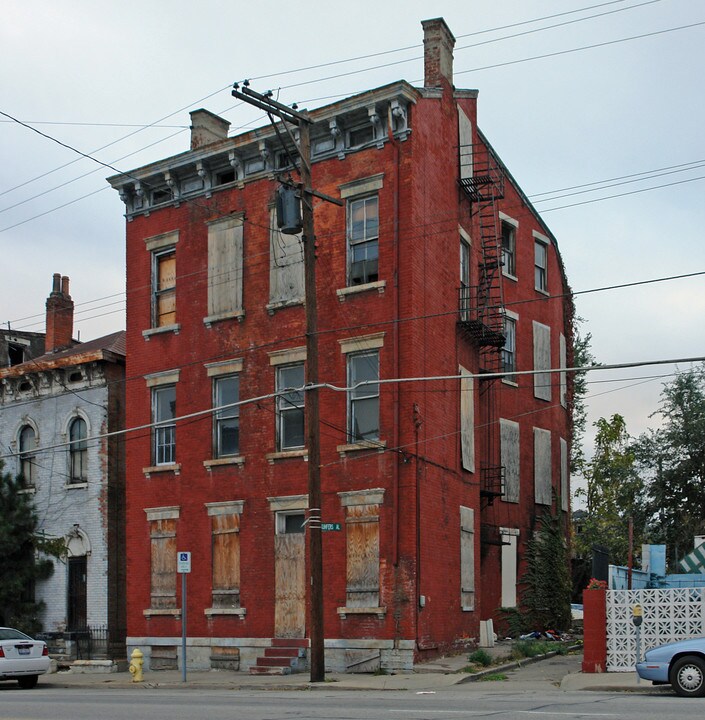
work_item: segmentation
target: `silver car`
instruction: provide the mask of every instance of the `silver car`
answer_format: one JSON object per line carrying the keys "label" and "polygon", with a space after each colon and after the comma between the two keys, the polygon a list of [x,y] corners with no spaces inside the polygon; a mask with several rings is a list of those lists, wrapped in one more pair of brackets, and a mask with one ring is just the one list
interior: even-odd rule
{"label": "silver car", "polygon": [[50,666],[50,660],[46,644],[42,641],[36,641],[18,630],[0,626],[0,681],[7,680],[17,680],[21,688],[30,689],[36,686],[39,675],[47,672]]}
{"label": "silver car", "polygon": [[639,676],[656,684],[671,684],[677,694],[686,697],[705,697],[705,636],[672,643],[648,650],[645,654],[643,661],[636,664],[636,669]]}

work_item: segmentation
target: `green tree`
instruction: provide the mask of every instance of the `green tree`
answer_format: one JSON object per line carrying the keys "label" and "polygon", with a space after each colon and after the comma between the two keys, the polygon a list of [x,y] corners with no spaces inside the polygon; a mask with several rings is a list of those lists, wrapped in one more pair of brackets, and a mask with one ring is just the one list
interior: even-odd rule
{"label": "green tree", "polygon": [[[582,473],[585,463],[583,442],[587,424],[587,408],[585,400],[588,388],[587,379],[587,371],[583,370],[573,373],[573,387],[571,412],[572,418],[572,432],[570,466],[571,474]],[[581,334],[578,328],[583,319],[576,317],[573,344],[573,367],[587,367],[597,365],[596,359],[591,350],[592,333]]]}
{"label": "green tree", "polygon": [[37,534],[38,520],[29,494],[22,491],[22,482],[4,471],[0,460],[0,624],[11,625],[32,635],[42,629],[39,617],[42,605],[34,601],[34,583],[47,578],[53,573],[53,564],[48,555],[59,557],[66,552],[64,540],[46,539]]}
{"label": "green tree", "polygon": [[647,479],[648,532],[652,541],[666,544],[674,570],[676,562],[693,549],[693,536],[705,534],[705,366],[701,365],[686,372],[678,373],[672,381],[664,385],[660,407],[654,414],[663,417],[663,425],[658,429],[642,434],[634,445],[634,452],[641,470]]}
{"label": "green tree", "polygon": [[593,458],[582,465],[587,488],[576,490],[576,496],[585,500],[587,516],[584,521],[582,532],[575,537],[576,553],[585,557],[590,557],[594,544],[607,547],[611,564],[627,565],[629,544],[628,528],[629,518],[633,518],[635,530],[635,546],[639,548],[647,511],[644,499],[644,484],[637,471],[635,454],[624,418],[616,413],[610,419],[600,418],[593,424],[597,429]]}
{"label": "green tree", "polygon": [[572,585],[565,534],[565,515],[559,511],[556,515],[546,512],[538,519],[537,528],[527,543],[526,552],[526,570],[522,577],[523,592],[521,605],[522,611],[522,622],[527,629],[536,630],[558,629],[563,630],[571,626],[571,610],[570,606]]}

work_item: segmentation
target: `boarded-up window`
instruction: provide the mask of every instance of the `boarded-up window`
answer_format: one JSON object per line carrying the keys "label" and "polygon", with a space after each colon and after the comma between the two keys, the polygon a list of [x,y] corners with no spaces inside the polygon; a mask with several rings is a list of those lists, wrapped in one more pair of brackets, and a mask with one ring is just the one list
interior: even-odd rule
{"label": "boarded-up window", "polygon": [[239,215],[210,223],[208,227],[208,317],[213,318],[242,313],[243,257],[243,217]]}
{"label": "boarded-up window", "polygon": [[294,235],[281,233],[277,228],[275,214],[272,210],[270,225],[270,304],[287,304],[303,302],[304,294],[304,266],[302,237],[301,233]]}
{"label": "boarded-up window", "polygon": [[501,603],[502,607],[516,607],[517,603],[517,545],[519,530],[514,528],[500,528],[500,534],[502,542],[501,557],[501,577],[502,581],[501,592],[502,592]]}
{"label": "boarded-up window", "polygon": [[153,253],[153,327],[161,327],[176,324],[176,261],[175,248],[172,247]]}
{"label": "boarded-up window", "polygon": [[505,479],[503,501],[517,503],[520,499],[520,431],[518,423],[504,419],[500,419],[500,441],[501,463],[504,468],[504,475]]}
{"label": "boarded-up window", "polygon": [[379,510],[383,495],[383,489],[344,493],[340,493],[342,503],[346,510],[346,543],[347,565],[346,588],[346,607],[351,608],[378,608],[380,603],[380,563]]}
{"label": "boarded-up window", "polygon": [[534,428],[534,478],[535,500],[535,504],[551,505],[552,501],[551,454],[551,431],[539,428]]}
{"label": "boarded-up window", "polygon": [[461,376],[460,383],[460,414],[462,466],[464,470],[475,472],[474,403],[474,378],[470,377],[470,372],[460,365],[459,372]]}
{"label": "boarded-up window", "polygon": [[551,369],[550,338],[551,328],[536,321],[533,321],[533,345],[534,367],[535,372],[534,377],[534,394],[536,398],[551,401],[551,374],[547,372],[540,372]]}
{"label": "boarded-up window", "polygon": [[242,507],[242,503],[214,503],[206,505],[211,519],[212,545],[212,609],[235,609],[240,607],[240,522]]}
{"label": "boarded-up window", "polygon": [[461,592],[461,608],[466,611],[474,610],[475,604],[475,571],[474,510],[460,505],[460,570]]}
{"label": "boarded-up window", "polygon": [[561,503],[562,510],[567,512],[569,508],[569,464],[568,447],[567,442],[564,438],[560,438],[560,481]]}
{"label": "boarded-up window", "polygon": [[458,105],[458,131],[459,153],[460,180],[473,177],[473,157],[472,124],[470,120],[461,108]]}
{"label": "boarded-up window", "polygon": [[176,608],[176,574],[177,560],[176,537],[176,518],[158,518],[150,521],[151,561],[151,609],[165,609]]}
{"label": "boarded-up window", "polygon": [[[564,369],[567,365],[567,349],[565,336],[561,333],[559,336],[559,366]],[[560,402],[563,407],[567,407],[567,383],[566,372],[562,371],[560,374]]]}

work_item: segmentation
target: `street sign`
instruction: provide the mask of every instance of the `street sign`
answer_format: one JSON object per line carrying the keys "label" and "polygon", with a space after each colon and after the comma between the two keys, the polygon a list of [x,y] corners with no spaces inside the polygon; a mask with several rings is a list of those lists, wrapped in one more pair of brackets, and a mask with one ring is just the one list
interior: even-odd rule
{"label": "street sign", "polygon": [[341,523],[321,523],[321,531],[341,531]]}
{"label": "street sign", "polygon": [[183,552],[181,551],[177,553],[177,573],[191,573],[191,552]]}

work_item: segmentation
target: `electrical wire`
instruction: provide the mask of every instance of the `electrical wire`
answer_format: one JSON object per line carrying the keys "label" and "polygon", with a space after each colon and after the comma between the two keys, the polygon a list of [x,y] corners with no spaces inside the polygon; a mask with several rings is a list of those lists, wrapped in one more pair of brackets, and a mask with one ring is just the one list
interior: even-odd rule
{"label": "electrical wire", "polygon": [[[535,369],[531,370],[493,373],[475,373],[434,376],[423,376],[408,378],[385,378],[363,381],[347,386],[341,386],[326,381],[313,384],[306,384],[293,390],[297,392],[326,389],[339,393],[349,393],[359,388],[371,385],[380,385],[469,380],[479,380],[500,379],[507,376],[515,377],[565,373],[585,373],[595,371],[615,370],[662,365],[677,365],[685,363],[705,363],[705,355],[683,358],[633,361],[624,363],[603,364],[575,367]],[[169,420],[169,425],[209,415],[222,410],[258,403],[276,398],[291,392],[292,388],[285,388],[278,391],[181,415]],[[101,433],[88,437],[81,441],[90,442],[115,437],[119,437],[134,432],[165,426],[166,422],[162,420],[113,431]],[[69,446],[77,441],[65,441],[40,448],[36,448],[36,452],[52,450]],[[14,452],[0,455],[0,460],[18,456],[27,453]]]}

